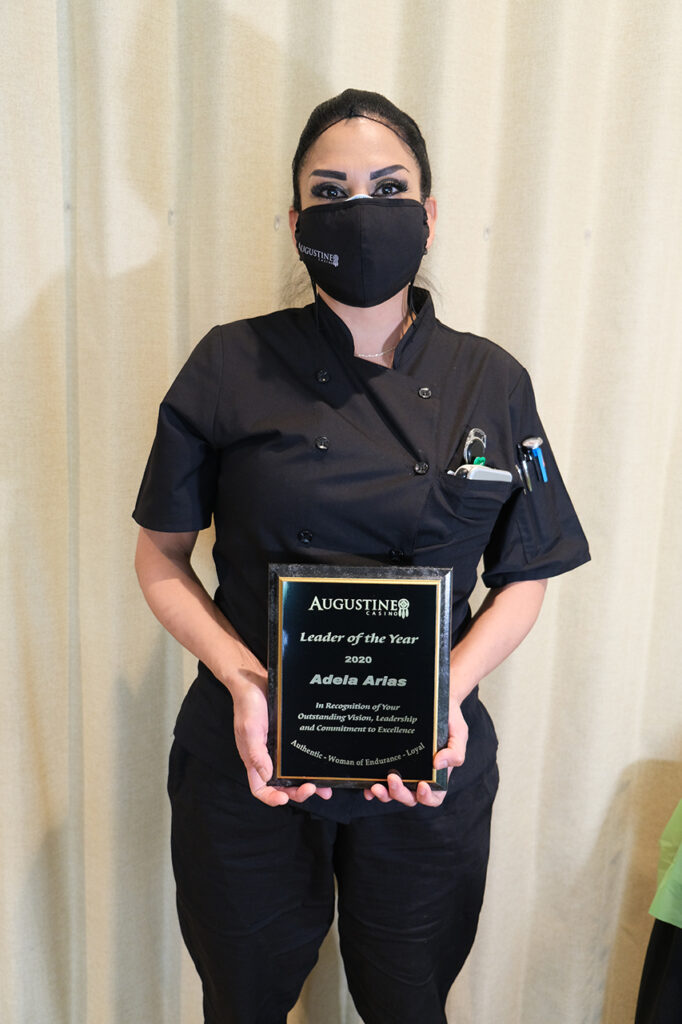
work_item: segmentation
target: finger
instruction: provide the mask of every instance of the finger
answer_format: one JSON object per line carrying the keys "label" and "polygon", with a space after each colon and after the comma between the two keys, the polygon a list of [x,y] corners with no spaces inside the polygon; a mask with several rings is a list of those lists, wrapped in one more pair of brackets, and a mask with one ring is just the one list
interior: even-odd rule
{"label": "finger", "polygon": [[285,791],[289,799],[293,802],[300,803],[307,799],[315,793],[315,786],[311,783],[305,783],[297,787],[286,787]]}
{"label": "finger", "polygon": [[464,763],[466,751],[466,742],[460,738],[451,736],[448,741],[447,747],[440,750],[434,755],[434,767],[438,769],[458,767]]}
{"label": "finger", "polygon": [[461,734],[451,735],[448,740],[447,750],[454,756],[454,767],[462,765],[465,761],[468,734]]}
{"label": "finger", "polygon": [[280,792],[284,792],[290,800],[297,803],[301,803],[308,799],[313,795],[317,795],[326,800],[330,799],[332,795],[332,791],[331,787],[318,787],[313,783],[305,783],[297,787],[274,787]]}
{"label": "finger", "polygon": [[270,806],[282,806],[289,802],[289,797],[286,792],[266,784],[259,776],[247,771],[247,775],[252,795],[257,799]]}
{"label": "finger", "polygon": [[434,758],[434,767],[439,770],[444,769],[450,769],[461,766],[463,760],[458,756],[457,752],[448,748],[445,748],[437,753]]}
{"label": "finger", "polygon": [[281,806],[289,802],[289,796],[286,791],[268,785],[268,781],[272,775],[272,762],[265,747],[253,752],[250,758],[248,750],[245,754],[244,759],[249,786],[254,797],[271,806]]}
{"label": "finger", "polygon": [[247,747],[244,753],[243,758],[249,777],[253,777],[254,782],[259,786],[267,783],[272,778],[273,772],[273,765],[270,757],[264,744],[254,744],[252,747]]}
{"label": "finger", "polygon": [[376,797],[380,802],[385,803],[390,802],[391,798],[386,787],[381,784],[377,783],[372,786],[370,791],[374,797]]}
{"label": "finger", "polygon": [[389,795],[393,799],[407,806],[413,806],[418,802],[415,793],[405,787],[400,776],[396,773],[390,773],[387,778]]}
{"label": "finger", "polygon": [[444,790],[433,791],[427,783],[422,781],[418,785],[416,793],[417,801],[424,806],[437,807],[441,805],[447,792]]}

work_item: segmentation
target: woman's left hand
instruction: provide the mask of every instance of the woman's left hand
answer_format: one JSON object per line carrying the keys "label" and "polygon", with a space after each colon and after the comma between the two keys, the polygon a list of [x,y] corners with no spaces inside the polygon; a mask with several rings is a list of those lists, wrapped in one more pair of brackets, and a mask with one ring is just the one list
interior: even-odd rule
{"label": "woman's left hand", "polygon": [[[432,790],[426,781],[419,782],[416,791],[408,789],[402,782],[400,775],[392,773],[388,775],[386,784],[375,783],[370,789],[364,789],[365,798],[369,800],[376,798],[383,803],[395,800],[410,808],[419,804],[434,807],[440,806],[445,797],[447,790]],[[468,727],[461,711],[459,703],[451,702],[449,716],[449,734],[447,746],[434,755],[434,766],[439,769],[448,768],[448,782],[453,768],[461,766],[464,762],[468,737]]]}

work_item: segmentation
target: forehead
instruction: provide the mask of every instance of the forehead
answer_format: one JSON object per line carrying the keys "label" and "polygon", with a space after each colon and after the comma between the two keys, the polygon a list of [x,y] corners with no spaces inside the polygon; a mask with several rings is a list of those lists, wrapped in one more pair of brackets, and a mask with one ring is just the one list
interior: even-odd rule
{"label": "forehead", "polygon": [[408,145],[391,129],[382,123],[363,117],[354,117],[336,123],[328,128],[317,138],[308,151],[302,165],[302,173],[309,173],[312,168],[339,169],[349,168],[368,169],[401,163],[409,171],[419,172],[416,159]]}

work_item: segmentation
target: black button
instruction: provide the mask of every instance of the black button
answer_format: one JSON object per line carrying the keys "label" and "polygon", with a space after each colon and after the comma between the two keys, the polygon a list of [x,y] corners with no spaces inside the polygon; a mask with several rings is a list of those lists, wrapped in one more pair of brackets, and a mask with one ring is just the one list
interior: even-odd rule
{"label": "black button", "polygon": [[322,383],[326,383],[330,380],[330,376],[329,371],[323,368],[324,369],[319,369],[316,373],[316,378],[318,382]]}
{"label": "black button", "polygon": [[303,529],[298,532],[297,537],[299,541],[303,544],[311,544],[313,537],[312,531],[305,529]]}
{"label": "black button", "polygon": [[428,387],[421,387],[418,392],[419,396],[424,399],[429,399],[432,395],[431,389]]}
{"label": "black button", "polygon": [[418,475],[423,475],[427,473],[429,469],[429,464],[423,461],[419,461],[414,466],[414,473]]}
{"label": "black button", "polygon": [[320,450],[325,451],[329,448],[329,441],[328,437],[324,436],[318,436],[315,440],[315,447]]}
{"label": "black button", "polygon": [[389,553],[388,553],[390,561],[394,564],[401,564],[405,559],[405,552],[401,549],[390,549]]}

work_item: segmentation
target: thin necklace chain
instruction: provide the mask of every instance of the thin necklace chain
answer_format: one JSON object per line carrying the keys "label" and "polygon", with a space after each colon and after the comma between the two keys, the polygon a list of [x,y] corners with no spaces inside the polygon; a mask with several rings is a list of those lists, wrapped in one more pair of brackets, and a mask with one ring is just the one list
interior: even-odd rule
{"label": "thin necklace chain", "polygon": [[389,348],[384,349],[379,352],[375,353],[356,353],[360,356],[364,358],[375,358],[383,356],[389,354],[397,349],[399,342],[393,346]]}
{"label": "thin necklace chain", "polygon": [[413,314],[409,314],[409,322],[407,327],[398,342],[394,346],[382,350],[376,353],[355,353],[362,358],[377,358],[391,353],[396,350],[402,339],[409,328],[414,322],[414,318]]}

